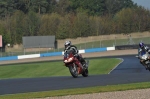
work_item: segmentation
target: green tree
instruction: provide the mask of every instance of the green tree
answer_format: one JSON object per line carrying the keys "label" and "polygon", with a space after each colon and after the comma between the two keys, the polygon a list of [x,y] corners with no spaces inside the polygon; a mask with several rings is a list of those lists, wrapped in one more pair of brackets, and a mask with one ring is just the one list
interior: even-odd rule
{"label": "green tree", "polygon": [[34,12],[30,11],[28,14],[27,16],[26,14],[26,18],[25,16],[23,22],[24,20],[23,24],[24,22],[24,28],[23,26],[24,30],[25,33],[27,33],[23,35],[28,36],[37,36],[38,34],[41,22],[40,20],[40,16],[37,16],[39,15]]}
{"label": "green tree", "polygon": [[104,1],[106,0],[70,0],[71,2],[71,4],[70,5],[72,10],[77,12],[77,11],[81,12],[85,12],[89,14],[90,15],[103,15],[105,10],[105,8]]}
{"label": "green tree", "polygon": [[41,21],[40,30],[39,31],[39,35],[56,35],[57,34],[57,30],[60,23],[60,15],[56,13],[51,13],[53,14],[44,15],[42,16]]}
{"label": "green tree", "polygon": [[65,15],[69,12],[70,6],[70,1],[68,0],[59,0],[59,1],[56,6],[55,11],[59,14],[64,16]]}
{"label": "green tree", "polygon": [[15,44],[21,44],[22,42],[22,36],[24,35],[24,31],[23,26],[25,24],[22,24],[24,19],[24,15],[25,16],[23,12],[18,10],[18,12],[17,10],[11,18],[11,33],[12,43]]}
{"label": "green tree", "polygon": [[136,6],[133,2],[132,0],[105,0],[105,2],[106,10],[109,15],[113,15],[121,10],[121,9],[126,8],[136,7]]}
{"label": "green tree", "polygon": [[85,37],[89,35],[90,27],[90,23],[89,25],[90,22],[88,16],[84,13],[78,13],[76,18],[74,22],[73,29],[72,27],[72,32],[73,32],[71,36],[72,38],[81,37]]}
{"label": "green tree", "polygon": [[134,31],[139,31],[137,32],[150,30],[150,11],[142,7],[138,7],[135,9],[133,9],[133,22],[135,27],[133,28],[135,28]]}
{"label": "green tree", "polygon": [[0,12],[0,16],[3,17],[10,15],[15,11],[16,6],[15,5],[15,1],[13,0],[0,0],[0,9],[1,7]]}
{"label": "green tree", "polygon": [[133,10],[130,8],[125,8],[127,9],[123,9],[115,15],[115,19],[120,29],[120,32],[125,33],[127,33],[131,32],[131,29],[133,25],[133,20],[132,22],[133,16],[132,18],[133,14]]}
{"label": "green tree", "polygon": [[51,13],[55,12],[56,7],[57,5],[57,1],[55,0],[47,0],[48,4],[47,9],[47,13]]}
{"label": "green tree", "polygon": [[69,35],[71,31],[70,32],[71,28],[71,24],[69,19],[70,15],[66,15],[65,17],[61,18],[60,23],[58,27],[57,35],[55,36],[59,39],[62,39],[69,38]]}
{"label": "green tree", "polygon": [[31,10],[34,11],[40,14],[42,13],[46,13],[47,12],[47,8],[48,4],[47,0],[31,0],[31,5],[33,6],[29,8],[33,9]]}
{"label": "green tree", "polygon": [[142,8],[136,7],[138,8],[129,8],[123,9],[115,15],[114,19],[117,25],[118,23],[118,26],[117,26],[119,30],[119,32],[128,33],[132,32],[139,31],[139,32],[148,30],[150,27],[150,23],[149,25],[150,17],[149,19],[150,13],[150,11],[143,8]]}
{"label": "green tree", "polygon": [[27,13],[30,6],[30,1],[32,0],[15,0],[15,5],[16,9],[21,11],[25,13]]}
{"label": "green tree", "polygon": [[10,36],[7,31],[5,27],[4,27],[2,23],[4,22],[0,21],[0,35],[2,35],[3,43],[3,48],[6,44],[10,43]]}

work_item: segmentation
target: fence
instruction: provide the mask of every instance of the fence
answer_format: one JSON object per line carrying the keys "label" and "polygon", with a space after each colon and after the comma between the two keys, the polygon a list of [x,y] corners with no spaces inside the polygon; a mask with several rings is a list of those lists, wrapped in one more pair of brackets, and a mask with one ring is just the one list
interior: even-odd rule
{"label": "fence", "polygon": [[[121,45],[135,45],[139,43],[141,41],[142,41],[146,44],[150,44],[149,41],[150,43],[150,32],[144,32],[140,33],[132,33],[128,35],[122,34],[105,35],[99,36],[84,37],[75,39],[69,39],[61,40],[57,40],[58,44],[58,48],[56,49],[46,47],[44,48],[40,46],[37,48],[30,48],[26,49],[21,45],[20,45],[16,47],[14,45],[14,48],[8,48],[7,46],[6,51],[7,52],[2,52],[2,50],[1,49],[0,56],[0,57],[7,56],[23,55],[32,54],[48,53],[51,52],[59,52],[63,51],[64,47],[64,44],[65,40],[69,40],[72,41],[73,44],[77,46],[79,50],[92,48],[96,48],[111,47]],[[48,45],[43,45],[46,46]]]}
{"label": "fence", "polygon": [[150,40],[147,39],[150,38],[150,32],[139,32],[137,33],[133,33],[126,35],[128,34],[118,34],[104,35],[96,36],[84,37],[80,37],[76,39],[69,39],[61,40],[57,40],[58,44],[58,48],[62,48],[64,44],[65,41],[68,40],[72,41],[72,43],[76,45],[81,44],[84,46],[88,45],[88,44],[92,45],[89,47],[95,47],[93,46],[99,47],[103,47],[117,45],[135,44],[137,44],[141,41],[145,41],[143,42],[148,43],[150,42]]}

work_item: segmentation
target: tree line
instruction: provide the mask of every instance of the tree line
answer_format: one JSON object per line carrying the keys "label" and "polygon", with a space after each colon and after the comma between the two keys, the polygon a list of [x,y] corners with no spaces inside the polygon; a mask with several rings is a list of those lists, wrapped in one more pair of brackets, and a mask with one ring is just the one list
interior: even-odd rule
{"label": "tree line", "polygon": [[58,39],[73,38],[90,36],[103,35],[107,35],[115,33],[122,33],[139,32],[146,31],[150,30],[150,12],[149,10],[137,5],[138,4],[134,4],[132,0],[0,0],[0,33],[3,37],[3,41],[4,45],[8,43],[12,44],[10,45],[17,44],[21,44],[22,42],[22,37],[25,36],[36,36],[55,35],[57,40]]}

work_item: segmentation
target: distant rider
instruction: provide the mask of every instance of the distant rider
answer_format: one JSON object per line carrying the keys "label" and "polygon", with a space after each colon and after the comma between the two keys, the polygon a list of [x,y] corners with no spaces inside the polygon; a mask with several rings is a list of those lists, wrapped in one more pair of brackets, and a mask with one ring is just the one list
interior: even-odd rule
{"label": "distant rider", "polygon": [[[148,52],[150,55],[150,51],[149,47],[144,44],[145,43],[140,42],[139,45],[138,54],[140,61],[140,62],[144,67],[145,65],[146,70],[147,68],[147,66],[146,66],[141,58],[144,54]],[[147,58],[150,59],[150,56]]]}
{"label": "distant rider", "polygon": [[81,63],[81,64],[85,66],[86,64],[85,60],[77,53],[79,52],[77,48],[77,47],[71,44],[71,41],[65,41],[64,47],[65,46],[64,52],[68,51],[69,50],[73,50],[73,54],[76,58],[77,56],[77,58]]}

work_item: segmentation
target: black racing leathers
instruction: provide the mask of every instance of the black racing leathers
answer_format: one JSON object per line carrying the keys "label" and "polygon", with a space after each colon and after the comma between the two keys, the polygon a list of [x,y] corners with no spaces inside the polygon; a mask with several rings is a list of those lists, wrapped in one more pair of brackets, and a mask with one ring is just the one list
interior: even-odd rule
{"label": "black racing leathers", "polygon": [[80,56],[78,53],[79,52],[76,46],[72,45],[68,46],[68,47],[64,49],[64,53],[65,52],[68,50],[72,50],[73,51],[73,55],[77,57],[77,58],[82,64],[82,66],[85,62],[85,60],[81,57]]}

